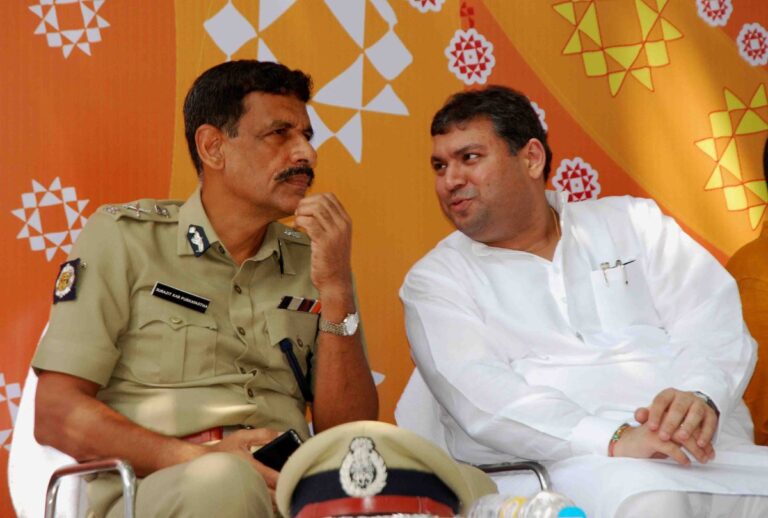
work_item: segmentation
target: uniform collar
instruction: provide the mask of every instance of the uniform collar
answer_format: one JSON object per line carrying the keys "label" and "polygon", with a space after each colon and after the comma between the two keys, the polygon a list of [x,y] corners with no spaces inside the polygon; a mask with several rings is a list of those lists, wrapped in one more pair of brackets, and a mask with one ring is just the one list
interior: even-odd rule
{"label": "uniform collar", "polygon": [[201,227],[210,246],[219,243],[220,239],[209,220],[202,204],[200,184],[179,210],[179,222],[177,236],[177,253],[182,256],[187,255],[195,255],[188,238],[188,233],[190,226]]}
{"label": "uniform collar", "polygon": [[279,222],[273,221],[267,226],[267,230],[262,245],[253,257],[249,259],[258,262],[262,261],[272,256],[280,263],[281,273],[291,274],[295,274],[289,248],[284,240],[281,239],[282,232],[284,227]]}
{"label": "uniform collar", "polygon": [[[191,225],[202,229],[209,244],[209,248],[215,245],[222,245],[219,237],[208,218],[202,203],[200,184],[194,192],[181,207],[179,211],[179,222],[177,234],[177,253],[182,256],[189,255],[195,255],[188,238],[188,232]],[[273,255],[281,265],[282,273],[295,274],[289,250],[285,241],[281,239],[284,226],[277,222],[271,222],[268,226],[262,245],[253,257],[248,259],[259,262]]]}

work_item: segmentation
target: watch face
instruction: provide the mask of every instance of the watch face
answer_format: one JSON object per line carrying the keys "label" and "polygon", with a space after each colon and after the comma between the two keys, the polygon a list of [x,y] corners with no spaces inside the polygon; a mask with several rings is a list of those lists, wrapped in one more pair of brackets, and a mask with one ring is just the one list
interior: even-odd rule
{"label": "watch face", "polygon": [[344,320],[343,323],[345,330],[346,334],[349,336],[353,335],[356,331],[358,327],[359,323],[359,317],[357,313],[353,313],[348,315]]}

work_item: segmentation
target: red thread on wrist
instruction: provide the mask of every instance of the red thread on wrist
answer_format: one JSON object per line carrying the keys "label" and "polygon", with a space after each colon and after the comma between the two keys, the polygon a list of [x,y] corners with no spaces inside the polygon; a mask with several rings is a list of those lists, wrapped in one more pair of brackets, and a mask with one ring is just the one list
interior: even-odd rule
{"label": "red thread on wrist", "polygon": [[608,449],[608,457],[614,457],[614,452],[616,443],[617,443],[623,434],[630,426],[628,423],[623,423],[614,433],[611,438],[609,442]]}

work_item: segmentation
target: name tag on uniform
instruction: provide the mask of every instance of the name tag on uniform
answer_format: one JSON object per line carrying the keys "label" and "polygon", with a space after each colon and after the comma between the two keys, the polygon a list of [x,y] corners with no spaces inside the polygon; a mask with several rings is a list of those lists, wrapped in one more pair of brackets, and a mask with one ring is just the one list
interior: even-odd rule
{"label": "name tag on uniform", "polygon": [[186,292],[156,281],[151,293],[152,295],[168,301],[177,304],[201,313],[205,313],[211,301],[204,298],[188,292]]}

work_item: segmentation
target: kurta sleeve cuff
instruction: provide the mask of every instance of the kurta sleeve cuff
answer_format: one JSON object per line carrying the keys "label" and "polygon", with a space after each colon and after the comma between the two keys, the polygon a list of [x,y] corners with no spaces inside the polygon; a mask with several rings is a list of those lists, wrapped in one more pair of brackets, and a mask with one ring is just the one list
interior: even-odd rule
{"label": "kurta sleeve cuff", "polygon": [[621,421],[591,416],[582,419],[573,430],[571,439],[572,451],[574,455],[579,454],[586,454],[607,455],[609,442],[613,434],[625,421]]}

